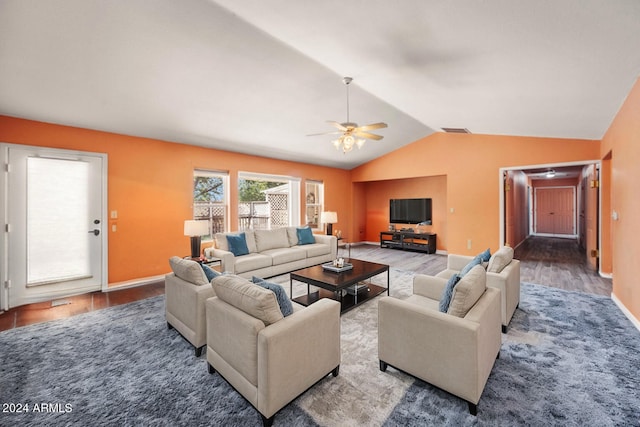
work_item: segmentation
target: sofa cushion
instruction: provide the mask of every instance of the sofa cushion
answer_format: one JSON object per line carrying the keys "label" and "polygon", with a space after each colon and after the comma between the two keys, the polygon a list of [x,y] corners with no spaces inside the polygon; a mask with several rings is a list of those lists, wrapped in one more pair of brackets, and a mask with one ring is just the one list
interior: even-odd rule
{"label": "sofa cushion", "polygon": [[272,260],[271,256],[258,253],[247,254],[247,255],[235,258],[235,262],[234,267],[236,275],[237,274],[268,267],[272,266]]}
{"label": "sofa cushion", "polygon": [[252,230],[251,230],[243,232],[245,233],[245,238],[247,246],[249,253],[254,253],[258,252],[255,240],[255,232]]}
{"label": "sofa cushion", "polygon": [[500,273],[506,266],[510,264],[513,258],[514,253],[513,248],[508,246],[504,246],[494,253],[491,257],[488,264],[487,269],[488,272]]}
{"label": "sofa cushion", "polygon": [[235,257],[238,256],[247,255],[249,252],[247,245],[245,234],[244,232],[237,234],[227,234],[226,237],[228,244],[229,251],[233,253]]}
{"label": "sofa cushion", "polygon": [[257,286],[250,281],[235,275],[221,275],[212,280],[212,285],[217,297],[223,301],[252,316],[260,320],[267,326],[284,318],[280,309],[274,292],[260,286]]}
{"label": "sofa cushion", "polygon": [[209,281],[199,263],[191,260],[184,259],[174,256],[169,259],[169,263],[174,274],[181,279],[199,286],[208,284]]}
{"label": "sofa cushion", "polygon": [[272,259],[272,265],[279,265],[300,260],[305,259],[306,257],[306,252],[303,248],[295,247],[290,248],[281,248],[271,249],[261,252],[261,255],[269,255]]}
{"label": "sofa cushion", "polygon": [[300,247],[305,249],[308,258],[312,257],[325,255],[331,253],[331,249],[330,245],[326,244],[316,243],[311,244]]}
{"label": "sofa cushion", "polygon": [[229,251],[228,242],[227,243],[226,233],[215,233],[214,237],[215,247],[220,250]]}
{"label": "sofa cushion", "polygon": [[281,285],[266,281],[264,279],[254,276],[252,278],[252,282],[264,288],[271,290],[275,295],[280,309],[283,316],[286,317],[293,313],[293,307],[291,301],[286,293],[285,289]]}
{"label": "sofa cushion", "polygon": [[439,311],[445,313],[448,311],[453,293],[454,288],[461,278],[461,276],[457,274],[453,274],[449,279],[443,290],[442,295],[439,302]]}
{"label": "sofa cushion", "polygon": [[297,231],[298,245],[304,245],[311,244],[315,243],[315,239],[312,232],[311,228],[307,227],[300,227],[295,231]]}
{"label": "sofa cushion", "polygon": [[289,246],[293,247],[294,246],[298,245],[297,228],[298,227],[292,226],[290,227],[286,227],[288,239],[289,241]]}
{"label": "sofa cushion", "polygon": [[262,252],[269,249],[290,247],[286,228],[277,228],[279,229],[267,230],[258,230],[254,231],[257,250],[258,252]]}
{"label": "sofa cushion", "polygon": [[467,313],[476,303],[486,290],[486,272],[481,265],[476,265],[463,277],[460,280],[454,287],[450,305],[447,313],[459,317],[464,317]]}

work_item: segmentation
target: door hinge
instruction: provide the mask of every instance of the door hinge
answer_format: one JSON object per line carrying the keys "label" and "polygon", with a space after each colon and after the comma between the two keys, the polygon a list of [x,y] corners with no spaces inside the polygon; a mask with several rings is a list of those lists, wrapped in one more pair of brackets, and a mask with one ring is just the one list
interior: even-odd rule
{"label": "door hinge", "polygon": [[5,230],[8,234],[10,231],[10,225],[7,223],[5,226]]}
{"label": "door hinge", "polygon": [[4,284],[5,289],[10,289],[11,287],[11,280],[6,280]]}
{"label": "door hinge", "polygon": [[600,257],[599,256],[599,250],[597,249],[592,249],[590,253],[591,253],[591,257],[596,258]]}
{"label": "door hinge", "polygon": [[599,180],[591,180],[590,184],[591,188],[599,188]]}
{"label": "door hinge", "polygon": [[5,169],[8,174],[10,171],[10,164],[8,163],[5,164]]}

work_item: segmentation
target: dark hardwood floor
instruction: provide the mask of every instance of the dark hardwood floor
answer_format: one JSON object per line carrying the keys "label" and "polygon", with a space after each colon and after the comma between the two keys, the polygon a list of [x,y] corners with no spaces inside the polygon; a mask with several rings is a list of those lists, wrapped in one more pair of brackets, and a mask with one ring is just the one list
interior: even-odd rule
{"label": "dark hardwood floor", "polygon": [[[521,281],[588,293],[610,296],[612,287],[611,280],[602,277],[588,268],[575,240],[553,238],[531,237],[516,249],[515,257],[521,261]],[[164,294],[164,281],[142,286],[108,292],[96,292],[62,299],[69,303],[55,306],[51,301],[17,307],[0,314],[0,331],[36,323],[63,318],[158,295]],[[433,275],[446,268],[447,255],[429,254],[381,248],[377,245],[354,245],[350,248],[350,257],[377,262],[384,263],[396,268],[424,274]],[[348,250],[341,248],[339,255],[345,257],[349,254]]]}

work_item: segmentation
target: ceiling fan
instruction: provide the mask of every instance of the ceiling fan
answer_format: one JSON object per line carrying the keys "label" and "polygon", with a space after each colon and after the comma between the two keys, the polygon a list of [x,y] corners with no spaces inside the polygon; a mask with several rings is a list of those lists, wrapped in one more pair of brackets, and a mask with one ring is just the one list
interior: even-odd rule
{"label": "ceiling fan", "polygon": [[354,146],[361,148],[368,139],[377,140],[381,140],[384,136],[373,134],[368,131],[387,127],[387,124],[382,122],[360,126],[356,123],[349,121],[349,84],[354,80],[350,77],[344,77],[342,82],[346,85],[347,91],[347,118],[346,122],[340,123],[336,121],[326,121],[338,129],[337,131],[326,132],[307,135],[312,136],[334,134],[342,135],[332,142],[338,151],[341,149],[345,153],[352,150]]}

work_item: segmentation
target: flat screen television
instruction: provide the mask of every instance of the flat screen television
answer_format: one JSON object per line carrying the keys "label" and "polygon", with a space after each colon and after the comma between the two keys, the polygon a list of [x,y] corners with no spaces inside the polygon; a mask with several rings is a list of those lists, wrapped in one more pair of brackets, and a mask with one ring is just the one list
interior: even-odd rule
{"label": "flat screen television", "polygon": [[410,199],[390,199],[390,223],[395,224],[417,224],[425,222],[431,223],[432,219],[432,202],[431,198],[414,198]]}

